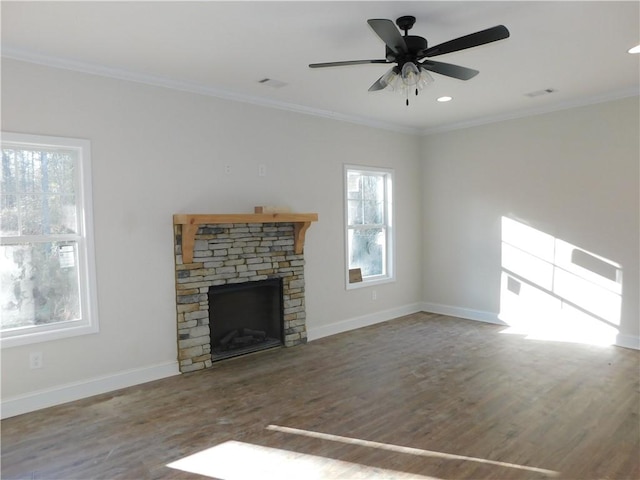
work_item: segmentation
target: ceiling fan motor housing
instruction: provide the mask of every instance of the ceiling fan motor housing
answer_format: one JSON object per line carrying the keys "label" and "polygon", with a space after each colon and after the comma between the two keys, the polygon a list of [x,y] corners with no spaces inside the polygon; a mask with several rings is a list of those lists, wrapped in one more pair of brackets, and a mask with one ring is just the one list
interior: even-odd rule
{"label": "ceiling fan motor housing", "polygon": [[423,50],[427,49],[428,43],[426,39],[422,37],[416,36],[405,36],[404,38],[408,49],[411,54],[416,56],[420,54]]}
{"label": "ceiling fan motor housing", "polygon": [[408,35],[403,37],[407,47],[408,53],[404,54],[397,54],[391,50],[387,45],[385,48],[385,55],[387,60],[391,62],[398,62],[401,68],[403,64],[407,62],[416,62],[421,52],[427,49],[428,43],[425,38],[417,36],[410,36]]}

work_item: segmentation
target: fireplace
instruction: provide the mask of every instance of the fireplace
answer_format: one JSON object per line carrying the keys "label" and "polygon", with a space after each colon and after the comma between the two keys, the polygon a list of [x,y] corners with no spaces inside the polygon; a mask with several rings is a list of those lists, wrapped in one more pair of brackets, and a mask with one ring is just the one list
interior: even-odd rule
{"label": "fireplace", "polygon": [[283,319],[282,278],[275,278],[260,281],[232,284],[210,287],[208,295],[209,303],[209,316],[212,362],[223,359],[283,345]]}
{"label": "fireplace", "polygon": [[[178,360],[180,371],[184,373],[211,367],[214,361],[274,346],[292,347],[307,342],[303,245],[306,231],[318,214],[230,214],[208,215],[175,214],[174,222]],[[225,305],[225,295],[243,297],[241,308],[253,305],[248,312],[227,315],[226,311],[232,311],[236,308]],[[276,300],[255,299],[246,301],[247,292],[255,287],[266,290],[271,295],[278,291]],[[265,327],[248,319],[267,309],[274,314]],[[229,325],[225,317],[243,316],[243,323]],[[264,345],[258,342],[264,336]]]}

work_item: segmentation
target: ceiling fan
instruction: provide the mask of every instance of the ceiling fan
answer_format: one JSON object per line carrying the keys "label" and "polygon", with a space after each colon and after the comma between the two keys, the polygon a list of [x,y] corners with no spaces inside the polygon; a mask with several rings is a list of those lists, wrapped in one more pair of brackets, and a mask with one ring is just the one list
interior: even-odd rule
{"label": "ceiling fan", "polygon": [[510,34],[506,26],[500,25],[451,40],[429,48],[427,41],[424,37],[408,35],[408,31],[412,28],[416,20],[414,16],[401,16],[395,22],[399,29],[404,31],[404,37],[390,19],[369,19],[367,22],[375,32],[385,43],[385,59],[359,60],[319,63],[310,64],[309,68],[317,68],[364,64],[397,64],[393,67],[372,84],[368,91],[375,91],[389,88],[407,95],[406,105],[409,104],[408,96],[409,90],[415,88],[416,96],[420,90],[433,81],[428,71],[462,80],[468,80],[477,75],[479,71],[461,66],[429,60],[433,57],[466,49],[508,38]]}

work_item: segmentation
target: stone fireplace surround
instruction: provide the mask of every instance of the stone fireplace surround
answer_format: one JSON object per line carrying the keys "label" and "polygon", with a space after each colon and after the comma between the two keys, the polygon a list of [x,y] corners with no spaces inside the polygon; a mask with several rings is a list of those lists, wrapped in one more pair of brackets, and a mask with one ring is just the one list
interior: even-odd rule
{"label": "stone fireplace surround", "polygon": [[281,278],[283,286],[283,318],[284,346],[289,347],[307,342],[304,285],[304,235],[311,222],[317,220],[317,214],[248,214],[244,215],[174,215],[175,263],[178,357],[180,371],[184,373],[211,367],[212,363],[208,293],[210,287],[214,286],[263,280],[270,278]]}

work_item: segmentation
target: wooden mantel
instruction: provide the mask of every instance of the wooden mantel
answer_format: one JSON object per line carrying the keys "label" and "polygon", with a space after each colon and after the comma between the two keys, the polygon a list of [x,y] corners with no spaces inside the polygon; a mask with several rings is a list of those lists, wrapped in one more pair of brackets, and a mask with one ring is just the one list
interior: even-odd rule
{"label": "wooden mantel", "polygon": [[318,220],[318,213],[254,213],[252,214],[174,214],[173,219],[174,225],[182,225],[182,251],[183,263],[192,263],[193,259],[193,252],[196,234],[200,225],[215,224],[254,223],[294,223],[294,250],[297,255],[303,252],[306,230],[310,227],[311,223]]}

